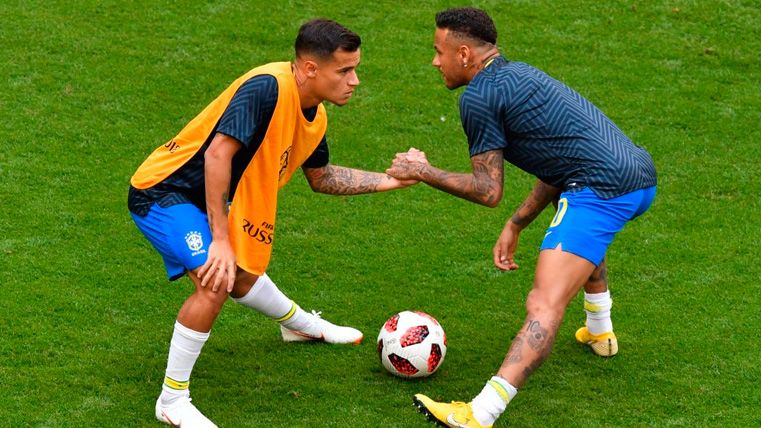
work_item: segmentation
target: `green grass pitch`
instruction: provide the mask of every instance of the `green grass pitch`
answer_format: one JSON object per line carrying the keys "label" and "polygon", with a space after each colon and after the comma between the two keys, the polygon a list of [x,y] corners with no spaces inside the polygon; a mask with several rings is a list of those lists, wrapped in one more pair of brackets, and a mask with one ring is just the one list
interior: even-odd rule
{"label": "green grass pitch", "polygon": [[[467,172],[469,160],[457,109],[458,91],[448,91],[431,65],[435,13],[456,2],[328,1],[31,1],[0,1],[0,371],[0,427],[158,426],[152,408],[160,389],[173,320],[190,287],[187,280],[169,285],[158,257],[133,225],[126,209],[127,180],[153,147],[167,140],[233,80],[257,64],[292,59],[292,45],[299,25],[308,18],[327,15],[362,35],[361,86],[345,108],[329,106],[331,161],[336,164],[383,171],[395,153],[415,145],[437,166]],[[609,252],[615,326],[622,348],[618,357],[604,361],[574,342],[573,332],[584,320],[580,298],[570,305],[550,359],[534,375],[496,425],[533,427],[662,426],[758,426],[761,422],[761,310],[761,197],[761,60],[761,11],[757,1],[483,1],[472,3],[487,10],[497,22],[502,52],[510,59],[528,62],[569,84],[603,109],[634,141],[651,151],[659,171],[658,195],[652,210],[620,233]],[[235,305],[227,304],[197,365],[191,384],[196,404],[221,427],[427,427],[410,402],[417,391],[442,400],[470,400],[498,367],[513,335],[521,325],[538,246],[552,213],[546,211],[522,236],[516,273],[498,273],[491,263],[491,249],[504,222],[529,191],[534,179],[512,167],[506,168],[506,197],[497,209],[482,208],[422,185],[400,192],[347,198],[313,194],[300,174],[281,193],[277,241],[269,273],[282,289],[307,309],[322,309],[327,318],[362,328],[367,338],[358,348],[282,343],[275,323]],[[423,381],[404,381],[386,374],[375,357],[375,336],[388,315],[404,309],[419,309],[438,317],[447,332],[450,348],[440,372]]]}

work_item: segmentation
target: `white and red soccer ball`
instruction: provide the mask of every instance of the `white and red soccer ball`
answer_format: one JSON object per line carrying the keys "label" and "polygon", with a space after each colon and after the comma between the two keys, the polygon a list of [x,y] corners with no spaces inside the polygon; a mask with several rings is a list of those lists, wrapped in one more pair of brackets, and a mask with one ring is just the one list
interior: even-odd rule
{"label": "white and red soccer ball", "polygon": [[377,350],[382,364],[389,372],[400,377],[411,378],[424,377],[432,374],[439,368],[445,357],[447,348],[447,340],[444,330],[436,319],[423,312],[404,311],[390,317],[381,329],[377,341]]}

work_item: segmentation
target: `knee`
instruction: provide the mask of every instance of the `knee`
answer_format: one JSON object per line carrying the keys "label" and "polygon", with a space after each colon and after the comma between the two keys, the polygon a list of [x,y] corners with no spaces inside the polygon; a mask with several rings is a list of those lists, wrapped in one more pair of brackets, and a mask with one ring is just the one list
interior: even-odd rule
{"label": "knee", "polygon": [[567,304],[564,300],[543,291],[539,289],[534,289],[527,295],[526,306],[528,316],[544,314],[549,316],[554,319],[561,318]]}
{"label": "knee", "polygon": [[215,292],[211,290],[211,286],[200,288],[196,290],[196,298],[206,307],[218,313],[221,309],[226,301],[228,296],[227,290],[222,287]]}

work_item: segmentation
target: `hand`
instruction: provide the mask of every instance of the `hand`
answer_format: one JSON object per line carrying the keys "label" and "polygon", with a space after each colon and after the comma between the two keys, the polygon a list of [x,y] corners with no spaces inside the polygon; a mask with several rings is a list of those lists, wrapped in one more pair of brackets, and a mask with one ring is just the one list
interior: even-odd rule
{"label": "hand", "polygon": [[392,163],[392,166],[386,170],[387,174],[401,181],[410,180],[419,181],[422,169],[429,164],[424,152],[411,148],[408,152],[402,153],[398,153]]}
{"label": "hand", "polygon": [[216,293],[221,285],[226,281],[227,293],[231,292],[233,288],[236,276],[236,257],[228,240],[213,240],[209,247],[209,251],[207,261],[201,267],[198,272],[198,276],[201,280],[201,286],[204,287],[211,282],[212,287],[212,291]]}
{"label": "hand", "polygon": [[409,187],[418,183],[420,182],[417,180],[400,180],[394,177],[387,174],[387,178],[391,185],[391,188],[395,189],[399,189]]}
{"label": "hand", "polygon": [[514,255],[517,248],[520,230],[508,220],[499,237],[493,249],[493,258],[495,266],[499,269],[505,271],[518,269],[519,267],[514,260]]}
{"label": "hand", "polygon": [[406,155],[407,159],[418,162],[426,163],[427,165],[428,161],[427,158],[424,152],[421,151],[415,148],[410,148],[407,153],[402,155]]}

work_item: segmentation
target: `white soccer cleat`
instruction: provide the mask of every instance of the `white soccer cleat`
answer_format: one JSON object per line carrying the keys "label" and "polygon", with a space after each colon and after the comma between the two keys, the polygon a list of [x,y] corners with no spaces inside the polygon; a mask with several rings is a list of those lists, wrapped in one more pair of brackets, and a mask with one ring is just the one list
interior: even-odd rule
{"label": "white soccer cleat", "polygon": [[160,421],[175,427],[186,428],[217,428],[217,426],[202,414],[191,402],[190,397],[181,397],[169,406],[163,406],[160,398],[156,401],[155,414],[156,418]]}
{"label": "white soccer cleat", "polygon": [[321,312],[314,311],[306,315],[313,319],[305,329],[298,331],[289,329],[281,325],[281,331],[284,342],[322,341],[333,344],[359,344],[363,339],[363,334],[358,330],[351,327],[339,326],[321,318]]}

